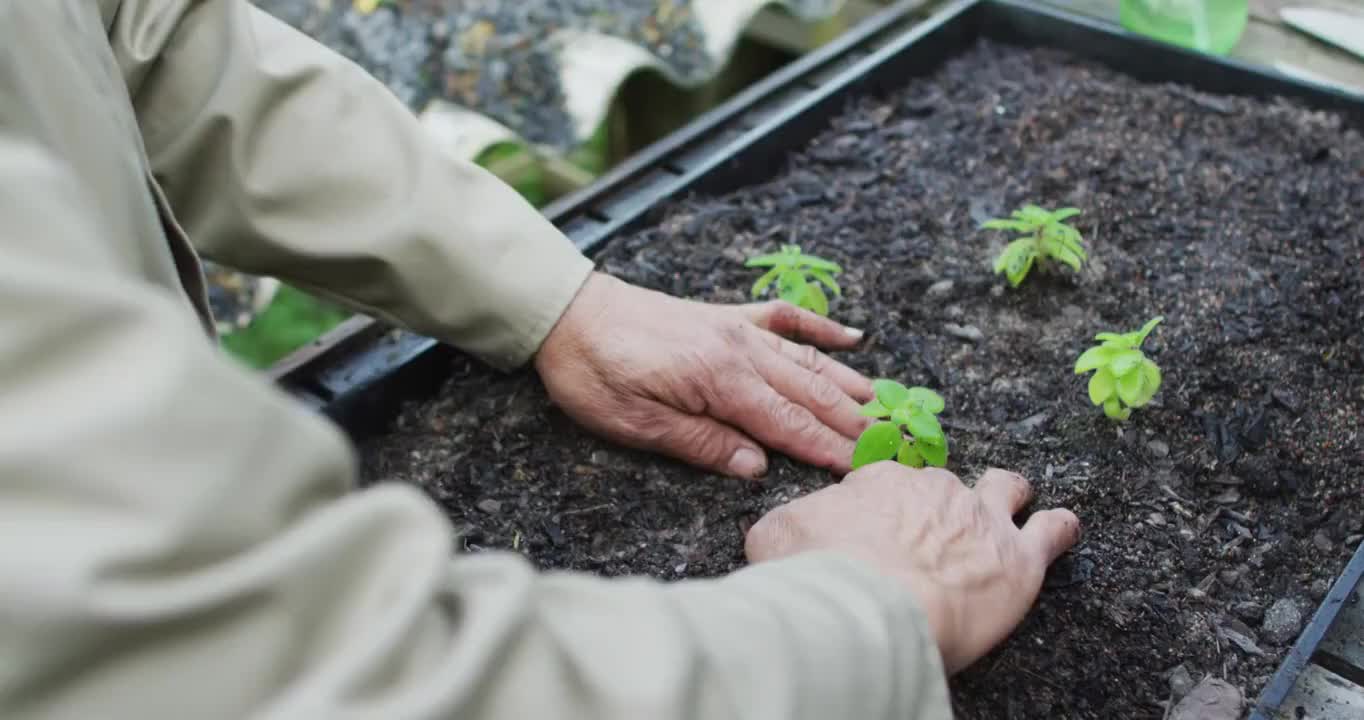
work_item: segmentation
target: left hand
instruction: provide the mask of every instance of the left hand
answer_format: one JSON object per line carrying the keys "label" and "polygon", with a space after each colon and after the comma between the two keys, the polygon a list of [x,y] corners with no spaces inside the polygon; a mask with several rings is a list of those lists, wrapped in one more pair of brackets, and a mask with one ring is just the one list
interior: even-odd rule
{"label": "left hand", "polygon": [[768,471],[764,445],[800,461],[846,474],[856,438],[872,420],[859,414],[859,405],[873,396],[870,380],[817,350],[855,347],[862,333],[781,301],[726,306],[683,300],[625,283],[604,274],[593,273],[546,339],[534,362],[552,400],[581,425],[618,443],[669,455],[712,471],[745,478],[759,478]]}

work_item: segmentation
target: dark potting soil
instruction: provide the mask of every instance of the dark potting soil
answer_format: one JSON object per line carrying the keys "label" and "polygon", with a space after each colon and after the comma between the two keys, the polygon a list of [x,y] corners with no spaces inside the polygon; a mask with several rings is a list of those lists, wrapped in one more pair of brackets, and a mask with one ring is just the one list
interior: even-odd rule
{"label": "dark potting soil", "polygon": [[[868,374],[936,388],[947,400],[943,418],[953,447],[948,466],[969,482],[990,465],[1019,470],[1036,482],[1039,507],[1070,506],[1086,524],[1082,543],[1054,567],[1035,610],[1008,642],[953,682],[961,718],[1161,718],[1181,678],[1223,677],[1254,699],[1360,539],[1364,515],[1364,343],[1364,138],[1336,117],[1279,102],[1212,96],[1174,85],[1145,85],[1063,54],[983,44],[889,98],[856,102],[771,182],[719,197],[671,203],[653,226],[612,242],[599,255],[600,267],[638,284],[709,301],[742,302],[756,274],[742,267],[744,257],[789,242],[844,264],[844,297],[833,300],[833,317],[869,331],[865,347],[838,357]],[[363,449],[367,480],[415,482],[442,504],[463,532],[466,548],[515,548],[545,567],[673,579],[721,575],[742,565],[742,534],[767,508],[835,481],[826,473],[778,458],[761,485],[708,476],[671,461],[617,449],[580,431],[551,407],[533,375],[502,376],[462,359],[440,396],[407,408],[391,432]],[[1157,314],[1167,317],[1144,346],[1166,375],[1155,401],[1118,426],[1091,405],[1072,364],[1098,331],[1132,331]],[[1025,202],[1083,208],[1076,220],[1093,258],[1083,271],[1037,271],[1016,291],[990,270],[1006,238],[978,225]]]}
{"label": "dark potting soil", "polygon": [[[690,0],[389,0],[372,12],[359,12],[349,0],[321,3],[314,0],[254,0],[259,6],[353,60],[383,82],[412,109],[421,110],[431,99],[442,98],[497,120],[528,140],[567,151],[577,142],[560,83],[559,45],[549,39],[562,29],[585,30],[625,39],[644,48],[676,75],[691,83],[713,74],[720,59],[706,53],[704,31],[695,18]],[[807,13],[829,14],[829,0],[800,0],[792,4]]]}

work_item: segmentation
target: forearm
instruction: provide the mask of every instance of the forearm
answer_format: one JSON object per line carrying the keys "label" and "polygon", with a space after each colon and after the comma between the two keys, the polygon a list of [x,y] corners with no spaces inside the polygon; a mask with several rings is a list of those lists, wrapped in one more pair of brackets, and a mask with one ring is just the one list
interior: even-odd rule
{"label": "forearm", "polygon": [[110,38],[126,72],[154,171],[191,240],[208,257],[249,272],[273,275],[309,290],[344,301],[353,308],[452,343],[502,368],[522,364],[536,349],[588,275],[591,265],[552,224],[504,183],[476,165],[449,157],[432,141],[406,107],[357,66],[242,0],[125,0]]}

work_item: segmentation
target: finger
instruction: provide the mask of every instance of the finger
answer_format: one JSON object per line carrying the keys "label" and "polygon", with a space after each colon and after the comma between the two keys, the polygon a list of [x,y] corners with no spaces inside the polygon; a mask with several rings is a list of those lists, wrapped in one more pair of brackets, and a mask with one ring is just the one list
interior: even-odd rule
{"label": "finger", "polygon": [[829,427],[808,408],[792,401],[772,387],[758,371],[754,370],[730,379],[709,405],[713,416],[737,428],[768,447],[802,462],[844,473],[849,471],[854,444],[852,440]]}
{"label": "finger", "polygon": [[830,379],[810,371],[777,352],[761,352],[753,360],[758,372],[774,390],[793,403],[808,410],[824,425],[847,438],[855,439],[873,421],[859,412],[861,405]]}
{"label": "finger", "polygon": [[863,403],[871,400],[874,396],[871,380],[849,367],[832,359],[813,346],[798,344],[769,331],[762,334],[769,346],[789,360],[814,373],[830,379],[848,395],[858,402]]}
{"label": "finger", "polygon": [[784,301],[779,300],[742,306],[752,322],[762,328],[787,338],[826,349],[847,349],[855,347],[864,335],[861,330],[844,326],[832,320]]}
{"label": "finger", "polygon": [[1080,537],[1080,522],[1074,513],[1065,509],[1052,509],[1034,513],[1022,527],[1022,536],[1024,541],[1043,562],[1045,566],[1049,565],[1075,545]]}
{"label": "finger", "polygon": [[1032,500],[1033,491],[1030,483],[1018,474],[999,469],[988,469],[975,484],[975,491],[987,507],[1006,518],[1011,518],[1020,511]]}
{"label": "finger", "polygon": [[708,417],[685,414],[659,404],[650,415],[650,426],[636,444],[719,474],[753,480],[759,479],[766,474],[768,465],[765,452],[752,440],[733,428]]}

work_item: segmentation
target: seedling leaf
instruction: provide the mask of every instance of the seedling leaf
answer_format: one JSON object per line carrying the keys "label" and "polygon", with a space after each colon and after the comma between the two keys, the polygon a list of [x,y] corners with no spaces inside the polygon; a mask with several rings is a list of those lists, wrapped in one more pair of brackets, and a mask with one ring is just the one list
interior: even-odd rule
{"label": "seedling leaf", "polygon": [[902,442],[897,455],[897,462],[910,467],[921,468],[924,466],[924,460],[919,450],[915,443],[906,442]]}
{"label": "seedling leaf", "polygon": [[1075,375],[1094,370],[1107,364],[1110,360],[1114,351],[1110,348],[1101,346],[1088,349],[1078,358],[1074,369]]}
{"label": "seedling leaf", "polygon": [[1090,379],[1088,390],[1091,402],[1096,405],[1104,402],[1113,396],[1115,388],[1115,379],[1107,367],[1102,367]]}
{"label": "seedling leaf", "polygon": [[820,285],[806,282],[805,288],[807,307],[814,312],[822,316],[827,316],[828,312],[828,299]]}
{"label": "seedling leaf", "polygon": [[798,267],[813,269],[828,272],[837,273],[842,272],[842,268],[837,264],[827,260],[813,256],[807,255],[800,255],[797,263]]}
{"label": "seedling leaf", "polygon": [[904,426],[911,422],[911,412],[908,407],[898,407],[891,411],[891,421],[899,425]]}
{"label": "seedling leaf", "polygon": [[857,441],[854,451],[851,465],[853,469],[895,457],[904,439],[898,426],[890,422],[878,422],[865,429]]}
{"label": "seedling leaf", "polygon": [[1007,230],[1014,230],[1020,232],[1027,232],[1030,228],[1029,224],[1025,221],[1013,219],[992,219],[981,224],[982,229]]}
{"label": "seedling leaf", "polygon": [[1160,369],[1138,348],[1147,336],[1164,319],[1158,316],[1145,324],[1140,330],[1121,334],[1102,332],[1095,335],[1095,340],[1102,341],[1101,345],[1089,348],[1076,361],[1075,370],[1077,374],[1093,371],[1087,388],[1091,403],[1102,406],[1106,416],[1120,422],[1130,417],[1131,410],[1148,404],[1159,389],[1162,379]]}
{"label": "seedling leaf", "polygon": [[1034,204],[1027,204],[1012,213],[1009,219],[990,219],[981,224],[982,229],[1012,231],[1023,235],[1010,242],[994,261],[994,273],[1005,275],[1011,287],[1018,287],[1036,264],[1051,260],[1067,265],[1078,272],[1088,257],[1083,247],[1081,233],[1063,221],[1081,213],[1077,208],[1063,208],[1052,212]]}
{"label": "seedling leaf", "polygon": [[[947,455],[947,439],[936,415],[946,407],[942,395],[923,387],[908,387],[891,379],[876,379],[872,384],[876,398],[862,406],[860,414],[873,417],[889,417],[891,421],[874,423],[859,437],[854,450],[853,464],[855,468],[894,456],[900,463],[914,467],[922,467],[925,462],[944,467]],[[912,440],[906,437],[906,433],[913,436]]]}
{"label": "seedling leaf", "polygon": [[837,296],[841,296],[841,288],[839,285],[827,271],[816,269],[811,269],[810,274],[826,286]]}
{"label": "seedling leaf", "polygon": [[1119,399],[1115,396],[1106,401],[1103,406],[1105,415],[1111,419],[1119,421],[1125,421],[1130,417],[1131,409],[1122,407]]}
{"label": "seedling leaf", "polygon": [[1139,366],[1144,359],[1144,355],[1138,350],[1127,350],[1115,353],[1110,360],[1108,365],[1109,369],[1115,377],[1121,378],[1128,375]]}
{"label": "seedling leaf", "polygon": [[1162,383],[1162,375],[1157,365],[1148,359],[1143,361],[1139,372],[1143,377],[1143,391],[1138,402],[1128,404],[1135,406],[1141,406],[1147,404],[1154,396]]}
{"label": "seedling leaf", "polygon": [[1133,371],[1124,376],[1118,378],[1116,385],[1118,396],[1127,406],[1136,406],[1141,404],[1140,399],[1143,389],[1144,375],[1134,367]]}
{"label": "seedling leaf", "polygon": [[878,379],[873,382],[873,390],[877,399],[885,406],[889,408],[897,408],[905,405],[909,402],[910,394],[909,389],[901,383],[892,380]]}
{"label": "seedling leaf", "polygon": [[782,253],[773,253],[753,257],[746,260],[745,267],[766,267],[779,266],[788,261],[789,255]]}
{"label": "seedling leaf", "polygon": [[839,265],[825,259],[802,253],[798,245],[782,245],[778,252],[755,256],[745,261],[745,267],[766,267],[771,268],[760,276],[751,289],[753,298],[761,296],[776,278],[778,298],[823,316],[828,316],[828,297],[818,283],[822,283],[837,296],[841,296],[841,288],[832,276],[842,271]]}
{"label": "seedling leaf", "polygon": [[886,417],[890,414],[890,410],[885,407],[879,400],[873,399],[861,407],[859,411],[861,415],[869,417],[878,418]]}
{"label": "seedling leaf", "polygon": [[774,267],[763,274],[754,284],[751,295],[755,298],[759,297],[776,278],[782,272],[781,268]]}
{"label": "seedling leaf", "polygon": [[941,413],[945,407],[944,399],[937,392],[920,387],[908,388],[908,402],[913,405],[916,405],[926,411],[935,415]]}
{"label": "seedling leaf", "polygon": [[940,445],[933,445],[921,443],[916,443],[916,449],[926,462],[926,463],[935,467],[945,467],[948,454],[948,449],[945,441]]}
{"label": "seedling leaf", "polygon": [[1140,346],[1156,326],[1164,320],[1164,316],[1157,316],[1146,323],[1141,330],[1136,333],[1136,339],[1135,346]]}
{"label": "seedling leaf", "polygon": [[906,424],[911,435],[919,442],[931,445],[937,445],[943,443],[943,433],[940,423],[932,414],[925,412],[914,412],[909,414],[908,420]]}

